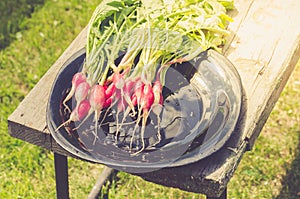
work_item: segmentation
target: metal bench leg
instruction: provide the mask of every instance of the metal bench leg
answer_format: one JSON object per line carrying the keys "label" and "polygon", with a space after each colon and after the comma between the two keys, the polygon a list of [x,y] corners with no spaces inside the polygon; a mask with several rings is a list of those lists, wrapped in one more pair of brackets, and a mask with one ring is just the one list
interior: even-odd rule
{"label": "metal bench leg", "polygon": [[116,173],[116,170],[113,169],[108,167],[104,167],[104,168],[96,183],[93,187],[87,198],[88,199],[96,199],[100,195],[101,191],[102,188],[109,179],[113,175]]}
{"label": "metal bench leg", "polygon": [[225,189],[221,195],[219,196],[221,197],[207,197],[207,199],[227,199],[227,188],[225,188]]}
{"label": "metal bench leg", "polygon": [[69,195],[68,176],[68,166],[67,157],[56,153],[54,153],[54,164],[55,168],[56,184],[56,193],[57,199],[69,199]]}

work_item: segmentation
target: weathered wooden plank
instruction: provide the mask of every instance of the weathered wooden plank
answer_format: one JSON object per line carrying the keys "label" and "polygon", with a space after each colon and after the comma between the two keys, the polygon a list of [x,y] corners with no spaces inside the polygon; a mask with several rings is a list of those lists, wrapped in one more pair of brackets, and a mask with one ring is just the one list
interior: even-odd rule
{"label": "weathered wooden plank", "polygon": [[226,187],[229,181],[237,167],[247,147],[248,142],[244,140],[245,141],[240,141],[241,137],[240,131],[243,126],[244,121],[241,120],[241,124],[237,127],[230,139],[221,150],[218,151],[212,155],[195,163],[179,167],[169,168],[165,168],[160,170],[147,173],[137,174],[144,179],[148,181],[160,184],[165,186],[177,188],[188,191],[197,193],[201,193],[211,197],[218,197],[222,194]]}
{"label": "weathered wooden plank", "polygon": [[[163,169],[159,171],[141,175],[144,179],[168,186],[177,187],[186,190],[206,194],[213,197],[221,194],[235,170],[247,146],[249,140],[249,147],[252,147],[256,138],[259,134],[290,75],[300,55],[300,19],[297,14],[300,9],[300,3],[293,0],[282,1],[278,0],[236,0],[236,10],[232,12],[235,21],[228,26],[232,33],[228,39],[228,43],[224,48],[224,53],[235,65],[241,77],[246,99],[245,104],[238,127],[229,141],[222,149],[211,156],[194,164],[182,167]],[[46,106],[52,83],[60,67],[72,54],[83,47],[85,42],[86,30],[83,31],[49,70],[8,119],[10,134],[15,137],[65,155],[71,155],[55,143],[46,129]]]}
{"label": "weathered wooden plank", "polygon": [[299,58],[300,30],[300,19],[297,14],[300,8],[300,3],[296,1],[290,0],[283,2],[279,0],[253,1],[236,1],[237,11],[245,11],[243,18],[238,12],[237,17],[240,21],[232,23],[229,28],[234,32],[229,43],[224,49],[224,54],[232,61],[239,71],[246,94],[248,106],[248,111],[246,115],[247,120],[245,126],[244,137],[250,139],[250,147],[251,147],[266,121],[280,94],[296,64]]}
{"label": "weathered wooden plank", "polygon": [[[237,135],[236,139],[230,140],[227,144],[231,143],[234,140],[241,143],[240,145],[226,146],[212,156],[205,159],[194,164],[180,168],[164,169],[157,172],[144,174],[140,175],[146,180],[190,191],[203,193],[210,196],[219,196],[226,187],[229,180],[246,149],[244,143],[249,140],[249,144],[248,149],[252,147],[254,143],[269,115],[299,58],[299,50],[300,20],[297,16],[300,8],[300,4],[293,1],[285,1],[283,6],[281,1],[245,1],[241,0],[236,3],[237,10],[231,14],[235,15],[235,22],[228,26],[233,33],[229,39],[228,45],[224,47],[224,53],[235,65],[240,73],[245,91],[245,95],[247,104],[245,109],[241,113],[245,119],[244,130],[239,131],[240,137]],[[235,153],[230,153],[228,149],[233,149]],[[190,170],[194,172],[185,172]]]}
{"label": "weathered wooden plank", "polygon": [[[216,159],[216,155],[212,156],[215,158],[204,159],[199,162],[181,167],[170,168],[166,168],[158,171],[149,173],[139,174],[142,178],[148,181],[160,184],[165,186],[177,188],[191,192],[197,193],[201,193],[211,197],[218,197],[222,194],[225,189],[237,166],[246,148],[246,142],[241,145],[239,150],[231,151],[232,154],[225,154],[229,157],[225,161],[223,158],[223,164],[220,164],[220,159]],[[218,156],[222,158],[224,154],[229,152],[219,151]]]}

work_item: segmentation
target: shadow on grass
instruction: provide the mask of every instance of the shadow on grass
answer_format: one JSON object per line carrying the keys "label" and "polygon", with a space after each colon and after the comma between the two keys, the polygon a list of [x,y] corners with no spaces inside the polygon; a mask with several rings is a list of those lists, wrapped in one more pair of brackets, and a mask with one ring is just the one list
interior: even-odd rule
{"label": "shadow on grass", "polygon": [[299,140],[296,153],[296,157],[293,161],[289,169],[287,169],[287,173],[285,177],[283,178],[282,183],[282,188],[279,195],[274,199],[299,199],[300,197],[300,131],[297,132],[298,136],[298,140]]}
{"label": "shadow on grass", "polygon": [[41,5],[44,3],[44,0],[1,0],[0,3],[0,11],[1,15],[0,20],[0,50],[1,50],[8,46],[12,41],[18,37],[18,32],[24,29],[26,29],[26,23],[24,23],[24,19],[29,18],[30,18],[32,13]]}

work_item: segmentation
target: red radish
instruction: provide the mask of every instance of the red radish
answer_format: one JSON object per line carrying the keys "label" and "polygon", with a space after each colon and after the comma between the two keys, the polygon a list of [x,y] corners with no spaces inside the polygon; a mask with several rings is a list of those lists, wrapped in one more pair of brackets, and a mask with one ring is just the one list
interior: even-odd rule
{"label": "red radish", "polygon": [[98,127],[97,127],[99,116],[105,102],[105,91],[103,86],[97,84],[92,87],[89,98],[89,102],[92,108],[92,109],[95,113],[95,136],[94,143],[95,143],[97,136],[98,138],[97,131]]}
{"label": "red radish", "polygon": [[117,87],[115,88],[122,89],[124,87],[125,81],[123,77],[123,75],[118,72],[115,72],[113,75],[113,80],[112,78],[113,84]]}
{"label": "red radish", "polygon": [[57,131],[63,126],[70,123],[71,122],[80,121],[84,119],[87,115],[89,112],[91,107],[89,102],[88,100],[84,100],[80,102],[71,113],[69,119],[59,126],[55,131]]}
{"label": "red radish", "polygon": [[134,86],[136,82],[131,80],[129,80],[125,82],[124,89],[120,92],[123,92],[122,97],[123,95],[124,100],[125,100],[129,107],[128,107],[133,113],[134,116],[136,114],[133,103],[131,99],[132,94],[133,92]]}
{"label": "red radish", "polygon": [[[119,89],[121,93],[121,99],[118,104],[117,111],[117,118],[119,113],[119,112],[124,111],[123,117],[121,122],[122,123],[118,124],[118,117],[117,120],[117,128],[116,135],[118,135],[119,130],[120,130],[125,122],[127,116],[129,115],[130,111],[132,111],[132,116],[136,115],[136,112],[132,101],[130,96],[132,95],[133,90],[135,83],[135,81],[129,80],[127,80],[124,85],[124,87],[125,88]],[[127,105],[127,109],[126,107]]]}
{"label": "red radish", "polygon": [[107,98],[104,103],[103,106],[103,108],[106,108],[110,106],[112,102],[113,98],[113,96],[112,96],[108,98]]}
{"label": "red radish", "polygon": [[137,81],[129,80],[128,79],[125,83],[124,88],[124,93],[130,96],[132,92]]}
{"label": "red radish", "polygon": [[[146,125],[149,113],[149,110],[153,104],[154,100],[154,95],[153,91],[152,86],[151,84],[145,84],[143,87],[140,100],[140,106],[138,118],[136,125],[138,124],[141,118],[142,118],[141,135],[142,148],[138,151],[130,155],[132,155],[133,156],[138,154],[145,149],[145,142],[144,137]],[[141,110],[143,110],[143,114],[141,116]]]}
{"label": "red radish", "polygon": [[[154,100],[154,97],[152,89],[151,84],[146,84],[146,85],[140,81],[138,81],[135,87],[135,91],[132,96],[132,101],[134,105],[134,106],[138,105],[138,114],[135,126],[133,130],[132,139],[131,137],[130,145],[130,149],[132,148],[132,144],[135,133],[138,127],[141,120],[142,119],[141,135],[142,145],[142,149],[135,153],[131,154],[132,156],[136,155],[142,151],[145,147],[144,138],[144,134],[146,123],[148,116],[148,107],[150,108]],[[142,112],[143,110],[143,114],[142,116]]]}
{"label": "red radish", "polygon": [[94,85],[91,89],[89,97],[89,101],[91,106],[94,110],[100,110],[102,109],[104,104],[106,100],[105,90],[103,86],[96,84],[98,85]]}
{"label": "red radish", "polygon": [[121,94],[120,89],[117,89],[114,83],[115,82],[111,82],[108,86],[106,84],[104,87],[105,89],[106,85],[107,87],[105,90],[105,102],[104,100],[103,108],[107,108],[107,109],[104,115],[103,119],[100,123],[100,127],[102,124],[102,123],[104,120],[109,111],[118,101],[121,97]]}
{"label": "red radish", "polygon": [[116,88],[114,84],[112,83],[106,88],[105,92],[106,96],[106,98],[110,98],[113,94],[114,93]]}
{"label": "red radish", "polygon": [[70,108],[66,105],[67,101],[71,99],[74,94],[76,89],[79,84],[86,81],[86,75],[84,73],[80,72],[75,74],[74,75],[72,79],[72,85],[71,89],[69,93],[66,97],[63,102],[63,104],[67,109],[70,113],[71,112]]}
{"label": "red radish", "polygon": [[[99,85],[95,85],[91,88],[90,92],[89,97],[88,99],[91,106],[91,108],[86,118],[88,118],[94,111],[95,113],[95,118],[96,122],[99,115],[105,101],[105,94],[104,87]],[[83,99],[86,99],[90,87],[88,83],[84,82],[79,85],[76,91],[75,96],[77,102]],[[80,125],[73,129],[73,130],[77,129],[82,125]]]}
{"label": "red radish", "polygon": [[140,81],[138,81],[135,86],[134,92],[131,98],[131,100],[134,106],[139,105],[140,103],[141,98],[143,94],[144,84]]}
{"label": "red radish", "polygon": [[87,82],[83,82],[79,84],[76,89],[75,94],[75,98],[77,103],[79,103],[85,99],[86,99],[89,93],[90,86]]}
{"label": "red radish", "polygon": [[151,84],[146,84],[143,89],[143,91],[141,99],[140,105],[143,110],[147,110],[148,111],[151,107],[154,101],[154,95]]}
{"label": "red radish", "polygon": [[[76,119],[78,120],[72,120],[75,121],[80,121],[84,119],[87,115],[91,107],[91,106],[88,100],[84,100],[81,102],[80,103],[77,108],[77,117]],[[70,115],[70,119],[72,118]]]}
{"label": "red radish", "polygon": [[86,81],[86,77],[84,73],[80,72],[76,73],[73,76],[72,81],[72,85],[71,89],[69,93],[66,97],[64,101],[64,103],[65,105],[67,101],[71,99],[74,94],[77,87],[81,82],[85,82]]}
{"label": "red radish", "polygon": [[92,108],[95,113],[95,119],[98,120],[100,112],[104,105],[106,100],[105,91],[104,87],[102,85],[98,85],[98,84],[92,87],[89,97],[89,101]]}
{"label": "red radish", "polygon": [[108,87],[108,84],[106,84],[106,81],[103,85],[104,90],[106,91]]}
{"label": "red radish", "polygon": [[120,89],[116,89],[114,95],[113,95],[115,99],[114,101],[117,102],[120,98],[121,100],[122,94]]}
{"label": "red radish", "polygon": [[[140,133],[142,146],[141,149],[136,152],[131,154],[133,156],[137,155],[145,149],[145,142],[144,137],[147,121],[149,115],[149,111],[153,106],[160,105],[162,88],[161,84],[158,82],[156,82],[153,88],[151,84],[146,84],[141,87],[138,87],[141,89],[136,90],[134,97],[134,99],[137,99],[137,102],[139,106],[138,118],[136,122],[135,129],[134,127],[132,138],[130,144],[130,149],[132,146],[133,137],[137,128],[138,124],[142,118],[141,132],[140,130]],[[158,131],[157,135],[158,137],[158,143],[160,142],[161,138],[159,127],[160,120],[159,115],[160,114],[157,114],[158,120]],[[140,113],[142,109],[143,113]],[[156,104],[153,103],[155,102]]]}
{"label": "red radish", "polygon": [[155,81],[153,85],[154,100],[153,104],[151,108],[153,112],[157,117],[157,137],[158,139],[156,143],[153,144],[155,145],[159,143],[160,143],[161,139],[160,126],[161,120],[160,115],[163,107],[162,106],[163,102],[162,89],[162,85],[160,81]]}

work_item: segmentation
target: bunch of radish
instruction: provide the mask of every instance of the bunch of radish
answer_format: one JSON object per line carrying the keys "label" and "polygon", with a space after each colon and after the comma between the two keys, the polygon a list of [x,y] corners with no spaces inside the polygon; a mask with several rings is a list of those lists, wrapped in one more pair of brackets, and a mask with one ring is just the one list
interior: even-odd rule
{"label": "bunch of radish", "polygon": [[[233,7],[233,2],[229,0],[202,0],[180,1],[155,0],[155,2],[143,0],[139,1],[127,0],[123,1],[119,0],[108,1],[104,0],[96,9],[90,21],[88,31],[85,62],[82,70],[74,75],[72,81],[72,86],[69,93],[63,102],[66,110],[70,112],[70,118],[57,129],[71,122],[82,122],[91,115],[94,114],[95,127],[96,131],[94,134],[96,142],[98,128],[103,123],[99,120],[101,113],[105,119],[106,113],[115,107],[116,129],[115,135],[117,139],[120,130],[124,124],[127,116],[136,117],[130,145],[131,149],[134,136],[139,135],[142,145],[139,149],[131,153],[135,156],[145,149],[144,135],[149,113],[153,112],[157,117],[157,136],[160,141],[160,116],[163,109],[163,97],[162,93],[165,82],[165,73],[171,65],[192,60],[200,53],[209,48],[217,48],[224,43],[223,36],[227,34],[226,25],[231,19],[225,12]],[[66,102],[75,97],[75,106],[71,111]],[[123,117],[119,118],[121,112]]]}

